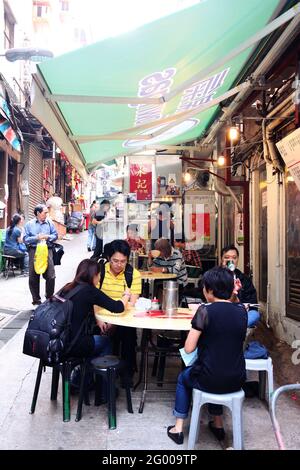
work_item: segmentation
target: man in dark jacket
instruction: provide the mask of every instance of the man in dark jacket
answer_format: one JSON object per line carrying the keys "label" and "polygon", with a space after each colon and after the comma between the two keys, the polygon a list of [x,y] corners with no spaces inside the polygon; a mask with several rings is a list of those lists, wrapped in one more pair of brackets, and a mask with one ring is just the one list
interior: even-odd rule
{"label": "man in dark jacket", "polygon": [[251,304],[258,304],[257,303],[257,295],[256,290],[250,278],[243,273],[237,268],[239,257],[239,252],[237,248],[232,244],[223,248],[221,252],[221,262],[222,266],[227,267],[233,271],[237,279],[239,279],[241,284],[241,288],[239,289],[238,294],[237,301],[246,304],[250,304],[247,308],[248,308],[248,327],[254,326],[260,318],[259,312],[258,312],[256,307],[252,307]]}

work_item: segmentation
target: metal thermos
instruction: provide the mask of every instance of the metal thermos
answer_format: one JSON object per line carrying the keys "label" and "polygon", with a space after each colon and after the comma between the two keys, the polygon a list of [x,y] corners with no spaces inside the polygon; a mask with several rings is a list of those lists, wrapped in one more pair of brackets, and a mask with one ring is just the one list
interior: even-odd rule
{"label": "metal thermos", "polygon": [[179,302],[179,298],[178,285],[177,281],[164,281],[163,284],[163,293],[162,306],[162,310],[166,311],[167,314],[171,315],[176,312]]}

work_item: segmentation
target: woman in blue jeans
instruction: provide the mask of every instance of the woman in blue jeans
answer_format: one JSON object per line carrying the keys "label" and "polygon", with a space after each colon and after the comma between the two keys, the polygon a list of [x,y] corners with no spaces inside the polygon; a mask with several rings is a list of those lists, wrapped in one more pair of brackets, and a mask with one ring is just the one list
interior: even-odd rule
{"label": "woman in blue jeans", "polygon": [[14,214],[11,221],[9,226],[6,231],[6,234],[4,246],[4,254],[16,257],[19,262],[21,273],[28,275],[28,271],[29,259],[27,250],[25,245],[23,242],[23,229],[24,219],[23,215],[19,214]]}
{"label": "woman in blue jeans", "polygon": [[[183,444],[184,437],[183,432],[183,424],[188,415],[192,397],[192,389],[196,388],[205,392],[217,394],[231,393],[240,390],[246,378],[245,363],[243,352],[243,344],[245,339],[247,327],[247,312],[244,305],[230,302],[234,287],[234,275],[228,268],[216,267],[203,274],[203,292],[208,303],[200,305],[192,321],[192,327],[186,340],[184,348],[186,353],[192,353],[197,347],[197,358],[191,367],[186,368],[178,377],[175,404],[173,413],[176,418],[175,425],[168,426],[167,435],[178,444]],[[209,411],[213,418],[209,423],[209,428],[217,439],[222,440],[225,436],[222,419],[222,405],[209,404]]]}
{"label": "woman in blue jeans", "polygon": [[[75,337],[83,322],[86,322],[86,327],[82,329],[81,333],[69,353],[70,357],[88,358],[92,358],[105,355],[111,353],[111,342],[109,337],[105,334],[107,329],[107,324],[98,319],[94,314],[94,305],[97,305],[115,313],[122,313],[125,309],[130,297],[130,291],[125,289],[122,299],[117,301],[113,300],[97,288],[100,281],[100,265],[97,261],[90,259],[83,259],[78,266],[74,280],[63,287],[59,295],[64,295],[79,285],[83,287],[72,298],[73,308],[71,324],[71,335],[70,342]],[[97,325],[99,334],[94,334],[95,328]]]}

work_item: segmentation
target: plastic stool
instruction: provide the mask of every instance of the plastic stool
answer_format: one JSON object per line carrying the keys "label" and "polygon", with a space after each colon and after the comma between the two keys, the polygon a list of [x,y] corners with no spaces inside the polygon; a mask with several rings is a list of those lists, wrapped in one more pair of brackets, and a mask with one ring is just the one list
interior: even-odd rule
{"label": "plastic stool", "polygon": [[9,276],[9,272],[12,272],[14,277],[15,277],[15,268],[14,264],[18,258],[14,256],[10,255],[2,254],[3,266],[3,275],[6,280],[7,280]]}
{"label": "plastic stool", "polygon": [[39,391],[43,368],[45,372],[46,367],[52,367],[51,397],[49,398],[53,401],[57,400],[58,387],[59,383],[59,375],[61,371],[62,377],[62,386],[63,408],[63,422],[70,422],[70,377],[72,368],[76,365],[80,365],[81,369],[81,375],[84,376],[86,367],[86,360],[77,358],[71,358],[56,365],[49,365],[40,360],[37,374],[36,379],[35,387],[31,405],[30,414],[34,414]]}
{"label": "plastic stool", "polygon": [[[124,375],[123,376],[126,391],[127,403],[127,408],[129,413],[133,413],[130,388],[125,362],[121,360],[117,356],[107,355],[93,359],[90,363],[94,374],[98,374],[104,376],[107,384],[108,414],[109,429],[116,429],[116,392],[115,385],[117,372]],[[83,385],[82,385],[79,393],[78,406],[77,410],[76,421],[80,421],[82,413],[82,408],[84,393]],[[95,396],[95,405],[99,398],[97,395],[97,389],[96,387]]]}
{"label": "plastic stool", "polygon": [[268,377],[268,394],[267,401],[270,406],[270,401],[272,394],[274,390],[273,377],[273,366],[271,356],[266,359],[245,359],[246,366],[246,370],[257,371],[259,372],[260,396],[261,399],[264,399],[266,396],[266,372]]}
{"label": "plastic stool", "polygon": [[242,408],[244,397],[244,391],[242,390],[233,393],[223,394],[214,394],[201,391],[197,389],[193,389],[193,405],[189,432],[188,445],[188,449],[193,450],[199,434],[201,407],[207,403],[223,405],[229,407],[232,413],[233,433],[233,446],[235,450],[243,450],[243,431]]}

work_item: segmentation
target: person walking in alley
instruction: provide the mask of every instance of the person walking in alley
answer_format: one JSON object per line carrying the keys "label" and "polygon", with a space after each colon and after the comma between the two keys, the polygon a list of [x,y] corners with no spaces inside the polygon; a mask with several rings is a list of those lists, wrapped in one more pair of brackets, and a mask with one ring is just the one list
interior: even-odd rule
{"label": "person walking in alley", "polygon": [[233,272],[238,282],[237,288],[239,288],[238,293],[234,297],[234,301],[237,302],[244,303],[248,311],[248,327],[252,327],[256,325],[260,318],[259,312],[258,312],[256,307],[251,307],[251,304],[257,304],[257,295],[256,290],[250,278],[240,271],[237,267],[239,259],[239,252],[237,248],[233,244],[227,246],[222,249],[221,254],[221,265],[224,267],[229,267]]}
{"label": "person walking in alley", "polygon": [[[240,390],[246,378],[245,362],[243,348],[247,327],[247,313],[243,305],[231,302],[234,286],[234,275],[228,268],[216,267],[204,273],[203,278],[203,292],[209,305],[201,304],[191,322],[192,326],[184,346],[185,353],[193,353],[197,348],[197,357],[193,365],[186,368],[180,373],[177,383],[175,403],[173,414],[176,418],[175,424],[167,427],[167,436],[177,444],[184,444],[183,424],[188,415],[192,397],[193,388],[206,392],[216,394],[232,393]],[[226,438],[222,420],[223,406],[216,404],[208,404],[208,410],[214,419],[209,422],[209,428],[213,435],[220,441]]]}
{"label": "person walking in alley", "polygon": [[37,305],[41,304],[40,289],[40,274],[35,273],[34,260],[37,245],[41,240],[45,240],[49,249],[48,250],[48,265],[46,270],[43,274],[43,276],[46,281],[46,298],[49,298],[53,295],[55,287],[55,270],[53,260],[52,244],[58,238],[58,234],[52,221],[47,216],[49,212],[45,204],[40,204],[35,207],[34,212],[35,218],[26,223],[25,230],[24,241],[28,248],[29,254],[29,286],[32,297],[32,304]]}
{"label": "person walking in alley", "polygon": [[89,221],[88,230],[88,234],[87,247],[88,251],[93,251],[95,250],[96,242],[96,225],[92,222],[95,217],[95,212],[99,209],[99,205],[97,203],[95,199],[91,204],[90,208]]}
{"label": "person walking in alley", "polygon": [[14,214],[11,221],[9,226],[6,231],[6,234],[4,246],[4,254],[6,255],[15,256],[19,262],[22,275],[28,275],[28,253],[25,246],[23,242],[23,227],[24,219],[23,215],[18,214]]}
{"label": "person walking in alley", "polygon": [[103,251],[103,225],[106,221],[107,214],[110,208],[110,202],[107,200],[103,200],[100,205],[100,209],[96,208],[92,222],[95,226],[96,240],[96,246],[93,254],[91,257],[92,259],[96,259],[100,257]]}

